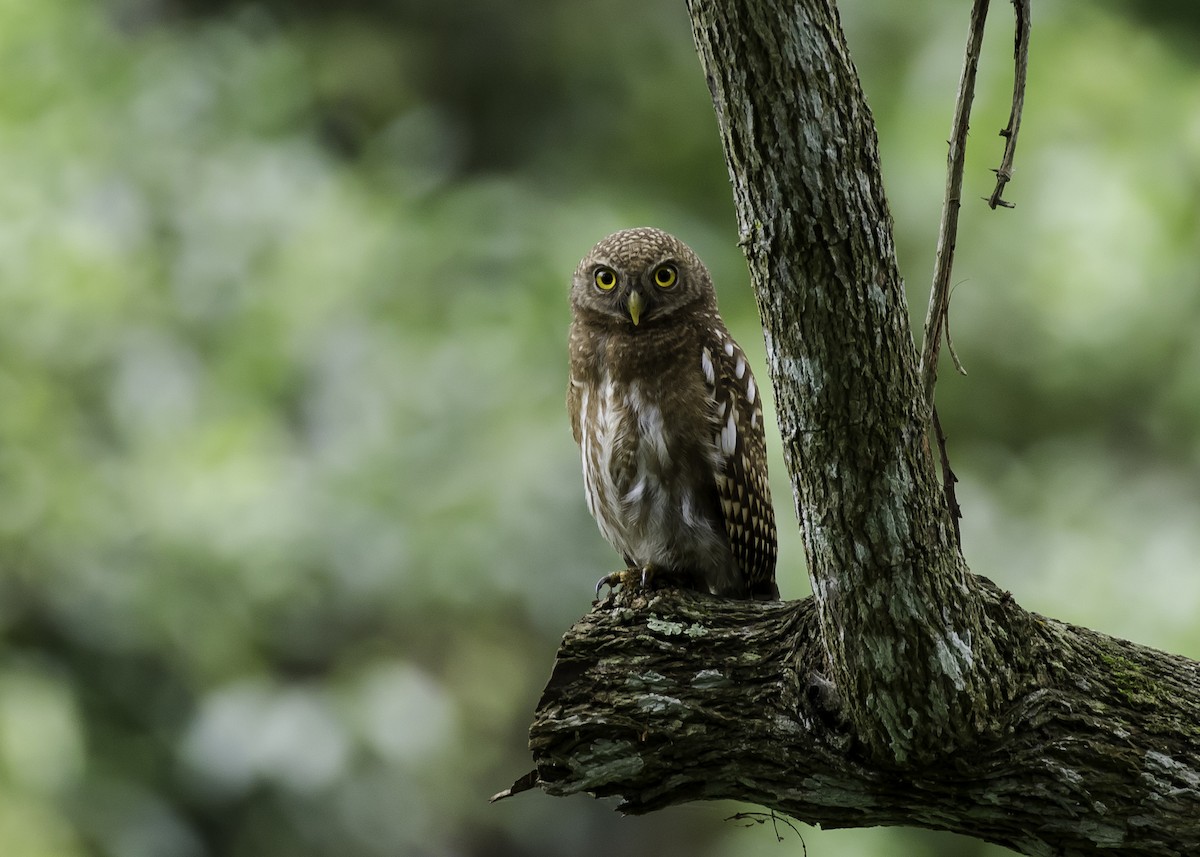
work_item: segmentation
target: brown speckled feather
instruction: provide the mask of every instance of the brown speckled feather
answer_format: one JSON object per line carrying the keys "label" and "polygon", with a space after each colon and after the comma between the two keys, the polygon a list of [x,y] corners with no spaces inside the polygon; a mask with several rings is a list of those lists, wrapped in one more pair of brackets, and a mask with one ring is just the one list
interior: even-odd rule
{"label": "brown speckled feather", "polygon": [[745,356],[740,348],[721,326],[716,331],[725,338],[721,346],[713,349],[714,377],[713,398],[717,408],[716,445],[721,452],[724,469],[716,477],[725,527],[735,557],[745,576],[752,594],[778,599],[774,577],[777,555],[777,535],[767,473],[761,394]]}

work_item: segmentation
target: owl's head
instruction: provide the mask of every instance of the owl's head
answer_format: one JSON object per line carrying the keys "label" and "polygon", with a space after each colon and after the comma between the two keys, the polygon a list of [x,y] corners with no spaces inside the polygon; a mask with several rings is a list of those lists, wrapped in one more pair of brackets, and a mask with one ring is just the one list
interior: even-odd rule
{"label": "owl's head", "polygon": [[599,241],[579,264],[573,279],[571,302],[576,313],[626,327],[649,326],[684,307],[707,307],[716,303],[709,273],[694,252],[680,240],[657,228],[641,227],[618,231]]}

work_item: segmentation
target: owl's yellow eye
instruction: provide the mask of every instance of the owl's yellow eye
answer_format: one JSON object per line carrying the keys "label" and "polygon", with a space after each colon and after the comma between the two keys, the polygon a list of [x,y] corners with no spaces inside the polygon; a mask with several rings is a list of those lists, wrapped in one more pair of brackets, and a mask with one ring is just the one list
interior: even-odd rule
{"label": "owl's yellow eye", "polygon": [[605,267],[600,267],[595,270],[594,279],[595,283],[601,290],[608,291],[614,288],[617,282],[617,277],[614,271]]}
{"label": "owl's yellow eye", "polygon": [[658,287],[666,289],[671,288],[677,281],[677,270],[673,265],[665,264],[657,268],[653,274],[653,281]]}

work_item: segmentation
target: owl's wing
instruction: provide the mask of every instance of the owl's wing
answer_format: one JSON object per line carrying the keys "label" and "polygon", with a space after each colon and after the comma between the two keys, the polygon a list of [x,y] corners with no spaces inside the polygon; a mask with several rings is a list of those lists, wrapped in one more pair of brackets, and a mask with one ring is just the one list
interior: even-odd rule
{"label": "owl's wing", "polygon": [[723,466],[715,475],[725,527],[733,553],[745,577],[749,596],[764,598],[779,598],[774,579],[777,552],[777,535],[767,476],[767,462],[761,396],[745,355],[728,333],[718,329],[710,347],[704,347],[702,354],[702,368],[715,404],[715,447]]}
{"label": "owl's wing", "polygon": [[582,436],[581,427],[581,393],[582,383],[575,378],[574,373],[570,373],[567,392],[567,408],[570,418],[572,433],[576,443],[580,445]]}
{"label": "owl's wing", "polygon": [[573,436],[576,444],[582,444],[582,418],[581,407],[584,385],[580,368],[585,359],[587,338],[574,320],[569,330],[568,343],[569,366],[568,373],[568,383],[566,401]]}

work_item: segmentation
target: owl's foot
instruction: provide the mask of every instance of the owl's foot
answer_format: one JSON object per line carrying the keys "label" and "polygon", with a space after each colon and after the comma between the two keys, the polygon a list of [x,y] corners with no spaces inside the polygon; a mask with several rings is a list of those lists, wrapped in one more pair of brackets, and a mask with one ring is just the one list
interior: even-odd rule
{"label": "owl's foot", "polygon": [[599,598],[601,590],[606,586],[613,590],[619,587],[625,590],[648,590],[656,588],[656,583],[672,583],[673,577],[665,570],[652,564],[647,564],[640,567],[630,567],[606,575],[599,580],[596,585],[596,597]]}
{"label": "owl's foot", "polygon": [[611,590],[615,590],[619,587],[626,589],[632,589],[638,580],[640,580],[641,570],[634,568],[626,568],[603,576],[597,582],[595,588],[596,598],[600,598],[601,590],[606,586]]}

